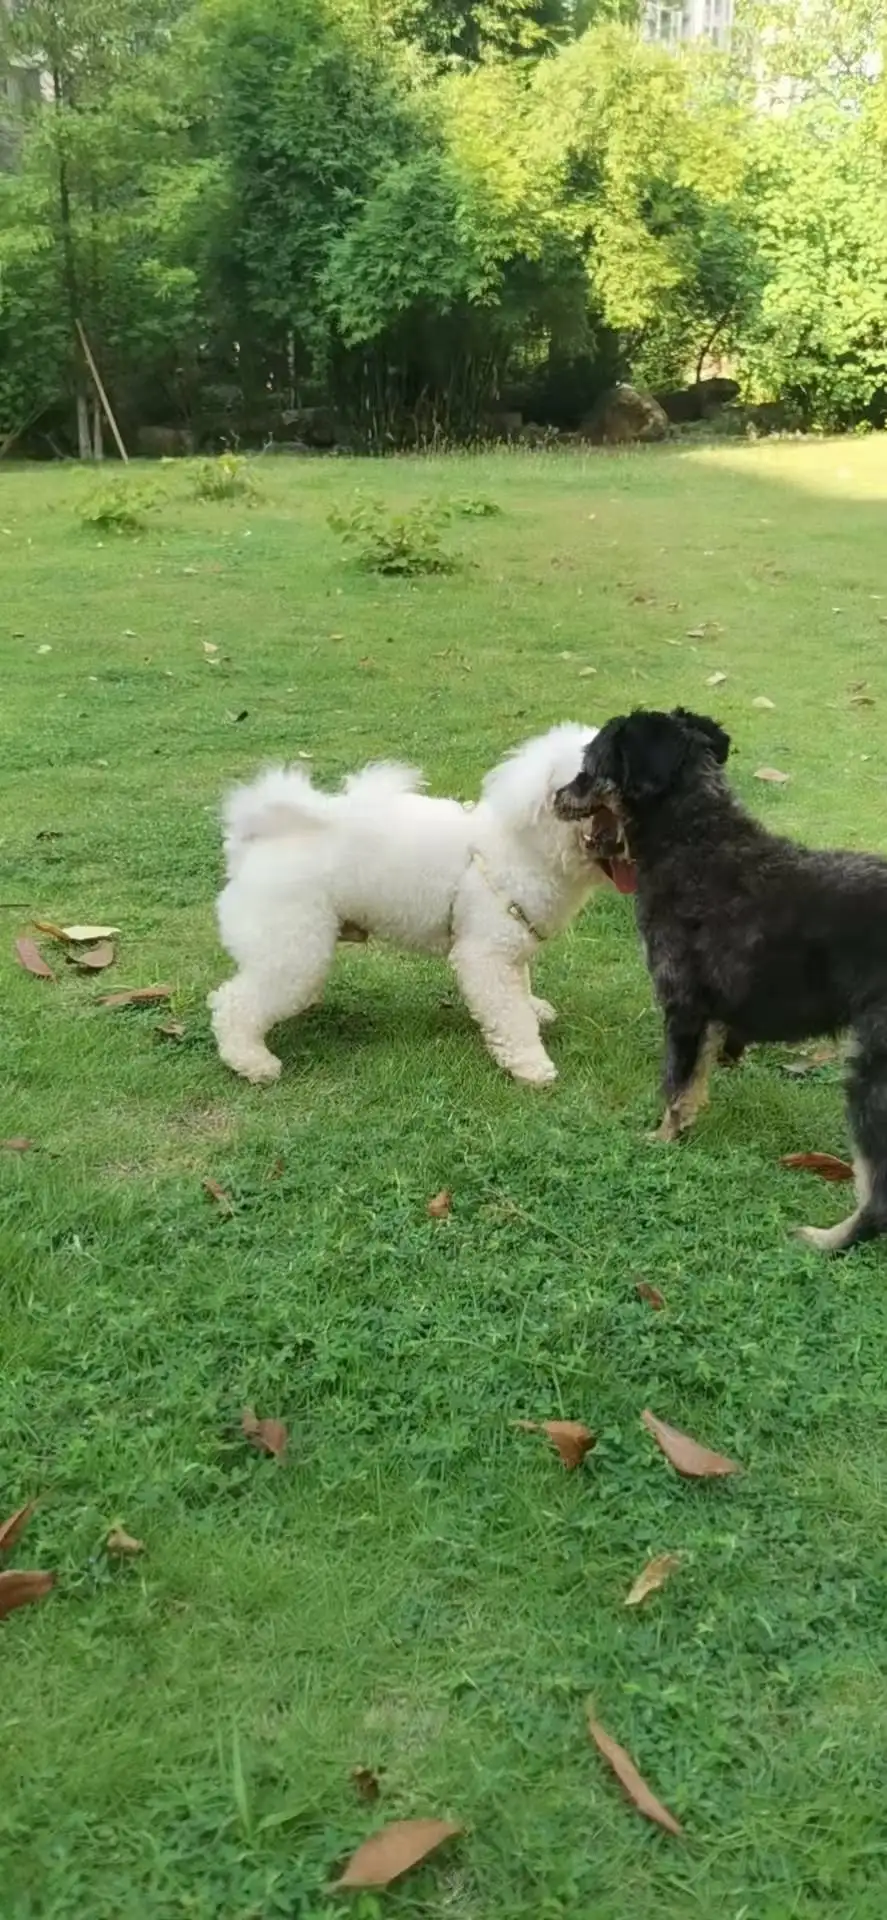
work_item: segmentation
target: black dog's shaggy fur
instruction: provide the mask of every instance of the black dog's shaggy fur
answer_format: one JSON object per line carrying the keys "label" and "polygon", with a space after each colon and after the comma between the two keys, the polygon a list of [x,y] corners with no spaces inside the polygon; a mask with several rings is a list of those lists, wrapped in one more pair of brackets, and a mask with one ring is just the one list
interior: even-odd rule
{"label": "black dog's shaggy fur", "polygon": [[847,1084],[848,1115],[854,1146],[857,1208],[834,1230],[802,1229],[802,1238],[822,1251],[840,1251],[887,1231],[887,860],[865,854],[809,850],[767,832],[736,800],[722,771],[730,741],[714,720],[678,709],[671,713],[641,711],[609,721],[586,749],[582,772],[556,799],[563,817],[589,817],[589,849],[614,867],[634,864],[638,923],[665,1023],[665,1115],[658,1137],[670,1140],[689,1127],[707,1096],[708,1067],[719,1044],[732,1060],[751,1042],[790,1042],[851,1029],[855,1040]]}

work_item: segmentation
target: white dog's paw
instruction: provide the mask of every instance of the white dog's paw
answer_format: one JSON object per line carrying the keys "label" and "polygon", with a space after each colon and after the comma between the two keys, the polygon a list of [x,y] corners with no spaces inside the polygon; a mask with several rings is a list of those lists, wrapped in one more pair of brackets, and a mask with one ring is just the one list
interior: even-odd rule
{"label": "white dog's paw", "polygon": [[532,1010],[539,1024],[545,1026],[552,1024],[558,1018],[557,1009],[547,1000],[531,996],[531,1002]]}
{"label": "white dog's paw", "polygon": [[225,1065],[240,1077],[255,1085],[271,1085],[280,1077],[282,1070],[282,1061],[266,1050],[240,1053],[220,1049],[220,1055]]}
{"label": "white dog's paw", "polygon": [[552,1083],[558,1078],[558,1070],[550,1059],[544,1058],[540,1063],[516,1065],[511,1066],[510,1071],[513,1077],[525,1084],[537,1086],[544,1086]]}
{"label": "white dog's paw", "polygon": [[261,1059],[256,1060],[245,1067],[238,1069],[250,1083],[257,1085],[270,1085],[278,1080],[282,1072],[282,1061],[269,1053]]}

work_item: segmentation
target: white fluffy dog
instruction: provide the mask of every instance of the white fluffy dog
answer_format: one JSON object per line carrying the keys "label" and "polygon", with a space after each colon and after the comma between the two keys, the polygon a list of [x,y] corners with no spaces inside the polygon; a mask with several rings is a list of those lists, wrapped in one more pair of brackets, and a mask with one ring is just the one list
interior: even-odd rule
{"label": "white fluffy dog", "polygon": [[254,1083],[274,1081],[282,1064],[264,1045],[267,1029],[318,1001],[340,940],[375,936],[400,948],[448,956],[465,999],[495,1060],[515,1078],[535,1084],[552,1082],[557,1072],[541,1041],[539,1027],[555,1017],[554,1009],[531,994],[529,965],[542,941],[567,925],[605,873],[591,860],[580,824],[559,821],[551,805],[556,792],[575,778],[595,729],[566,723],[522,746],[486,776],[477,806],[422,794],[419,771],[399,764],[376,764],[348,777],[337,794],[318,791],[303,770],[272,770],[229,795],[224,811],[227,882],[217,902],[221,940],[240,970],[208,997],[219,1054],[228,1066]]}

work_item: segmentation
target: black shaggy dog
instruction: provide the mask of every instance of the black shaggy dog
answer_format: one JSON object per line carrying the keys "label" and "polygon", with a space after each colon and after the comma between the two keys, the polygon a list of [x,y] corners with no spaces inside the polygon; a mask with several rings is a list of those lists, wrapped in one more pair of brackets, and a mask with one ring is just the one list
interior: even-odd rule
{"label": "black shaggy dog", "polygon": [[741,807],[723,774],[730,738],[712,719],[679,709],[669,713],[640,710],[608,721],[586,749],[581,774],[555,798],[563,818],[588,817],[588,846],[623,890],[636,891],[638,923],[665,1024],[665,1115],[657,1137],[670,1141],[690,1126],[707,1097],[708,1070],[716,1053],[735,1061],[750,1042],[793,1042],[850,1028],[855,1040],[846,1088],[857,1192],[856,1211],[833,1229],[801,1228],[801,1238],[819,1250],[836,1253],[887,1231],[887,860],[865,854],[809,850],[770,833]]}

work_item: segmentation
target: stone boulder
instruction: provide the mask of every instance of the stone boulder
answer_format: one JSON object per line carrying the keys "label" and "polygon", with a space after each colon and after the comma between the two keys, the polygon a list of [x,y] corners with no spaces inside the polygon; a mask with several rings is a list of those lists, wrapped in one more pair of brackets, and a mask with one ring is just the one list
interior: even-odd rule
{"label": "stone boulder", "polygon": [[194,453],[194,438],[190,430],[176,427],[144,425],[136,429],[136,446],[138,454],[147,458],[167,458],[189,456]]}
{"label": "stone boulder", "polygon": [[643,393],[624,382],[602,395],[594,409],[581,424],[580,431],[583,439],[602,445],[616,445],[657,442],[667,438],[669,423],[663,408],[651,394]]}
{"label": "stone boulder", "polygon": [[708,418],[714,412],[738,399],[739,385],[736,381],[723,377],[710,377],[702,380],[687,388],[657,393],[656,397],[671,423],[683,424]]}
{"label": "stone boulder", "polygon": [[287,409],[281,415],[281,423],[288,431],[290,437],[302,441],[307,447],[327,451],[336,444],[339,437],[337,422],[330,408],[322,405]]}

